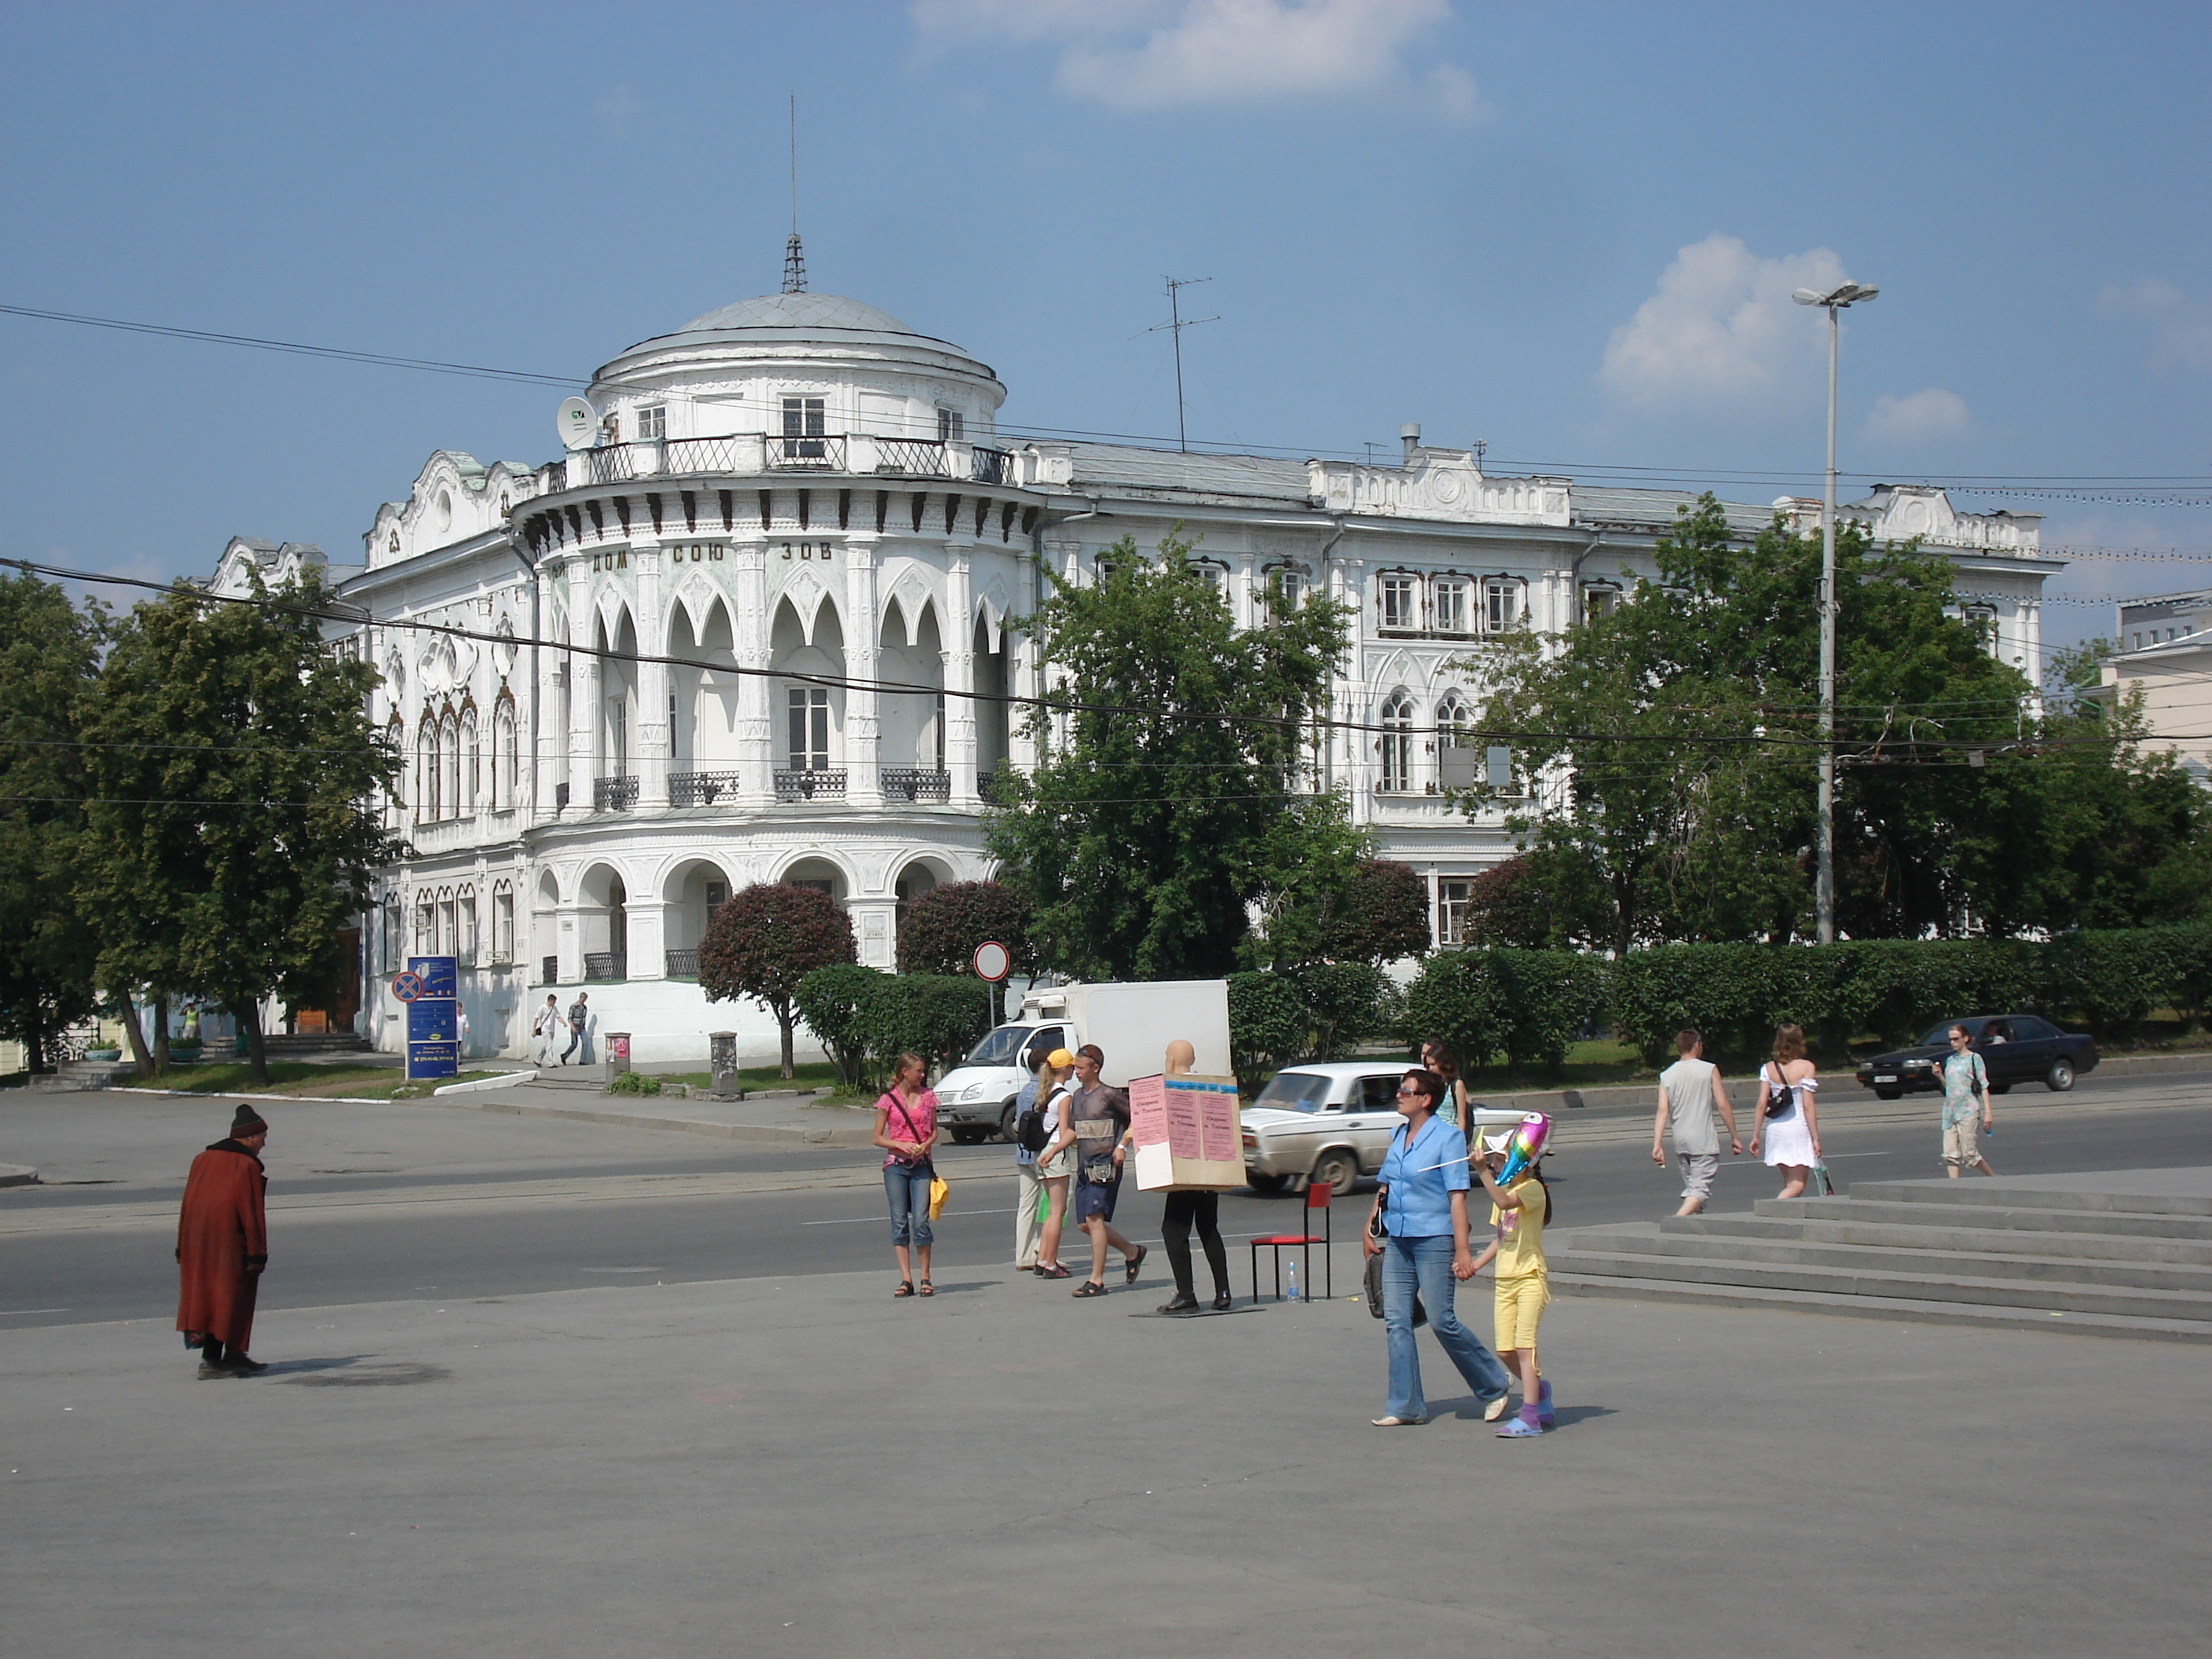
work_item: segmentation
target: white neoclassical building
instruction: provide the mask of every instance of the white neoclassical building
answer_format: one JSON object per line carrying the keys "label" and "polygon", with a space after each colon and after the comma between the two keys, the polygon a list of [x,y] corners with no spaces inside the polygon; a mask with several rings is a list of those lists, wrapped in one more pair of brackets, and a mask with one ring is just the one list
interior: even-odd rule
{"label": "white neoclassical building", "polygon": [[[410,953],[458,953],[476,1053],[524,1053],[532,1009],[588,990],[603,1029],[631,1030],[641,1060],[704,1059],[708,1029],[738,1029],[746,1054],[771,1052],[774,1025],[750,1006],[707,1005],[696,983],[696,950],[714,907],[750,882],[813,883],[848,908],[864,962],[890,967],[902,905],[935,884],[988,875],[978,817],[995,773],[1033,758],[1007,704],[961,695],[1041,690],[1028,642],[1007,624],[1038,605],[1046,572],[1079,582],[1124,534],[1147,550],[1180,526],[1240,621],[1262,626],[1267,584],[1346,600],[1360,620],[1334,701],[1339,719],[1376,731],[1335,730],[1314,769],[1391,856],[1425,875],[1438,943],[1455,943],[1469,877],[1512,850],[1500,817],[1468,819],[1443,793],[1486,762],[1454,738],[1477,705],[1484,642],[1522,627],[1557,634],[1614,602],[1672,520],[1680,494],[1484,473],[1474,452],[1425,446],[1409,426],[1395,465],[1297,460],[1001,437],[996,418],[1006,389],[987,364],[862,302],[802,290],[733,303],[616,356],[569,416],[565,459],[534,466],[434,452],[404,499],[379,508],[359,568],[331,571],[369,619],[356,642],[384,674],[374,712],[408,759],[403,789],[385,808],[411,844],[362,927],[363,1032],[396,1047],[398,1010],[376,983]],[[1885,489],[1850,509],[1881,535],[1920,535],[1960,562],[1962,586],[1996,617],[2000,654],[2038,661],[2038,593],[2058,562],[2039,554],[2033,517],[1960,514],[1937,490]],[[274,580],[316,550],[236,540],[217,581],[241,586],[249,562]],[[1802,501],[1729,508],[1746,535]]]}

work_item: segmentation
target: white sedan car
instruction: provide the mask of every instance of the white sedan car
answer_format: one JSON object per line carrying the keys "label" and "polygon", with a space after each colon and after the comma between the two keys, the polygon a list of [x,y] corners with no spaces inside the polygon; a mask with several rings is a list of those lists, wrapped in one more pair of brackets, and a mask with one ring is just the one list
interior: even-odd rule
{"label": "white sedan car", "polygon": [[[1401,1121],[1395,1097],[1408,1062],[1370,1060],[1312,1063],[1284,1068],[1241,1115],[1243,1150],[1249,1182],[1257,1192],[1277,1192],[1294,1178],[1328,1182],[1340,1197],[1378,1170]],[[1524,1113],[1477,1108],[1473,1114],[1477,1125],[1517,1124]]]}

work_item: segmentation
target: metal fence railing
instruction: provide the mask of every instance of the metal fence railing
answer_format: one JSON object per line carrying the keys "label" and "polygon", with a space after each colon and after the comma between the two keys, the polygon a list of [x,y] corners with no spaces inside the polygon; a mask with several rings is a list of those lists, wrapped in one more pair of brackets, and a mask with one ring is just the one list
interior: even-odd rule
{"label": "metal fence railing", "polygon": [[735,795],[740,786],[742,775],[734,771],[672,774],[669,781],[671,805],[677,806],[711,805],[724,794]]}

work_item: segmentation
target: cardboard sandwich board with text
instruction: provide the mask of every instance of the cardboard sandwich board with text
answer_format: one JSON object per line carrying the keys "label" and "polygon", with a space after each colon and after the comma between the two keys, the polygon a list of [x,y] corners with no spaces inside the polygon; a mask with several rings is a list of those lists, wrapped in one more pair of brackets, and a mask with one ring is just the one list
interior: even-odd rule
{"label": "cardboard sandwich board with text", "polygon": [[1247,1183],[1241,1145],[1240,1099],[1234,1077],[1191,1074],[1170,1077],[1157,1074],[1133,1079],[1128,1086],[1137,1183],[1140,1190],[1152,1191],[1181,1188],[1218,1191],[1241,1188]]}

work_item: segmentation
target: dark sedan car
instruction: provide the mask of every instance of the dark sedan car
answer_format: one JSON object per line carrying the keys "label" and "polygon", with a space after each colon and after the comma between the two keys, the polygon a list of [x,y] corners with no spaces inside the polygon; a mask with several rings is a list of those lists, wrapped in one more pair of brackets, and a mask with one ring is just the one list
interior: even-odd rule
{"label": "dark sedan car", "polygon": [[2095,1068],[2099,1057],[2095,1040],[2087,1035],[2063,1032],[2036,1015],[1975,1016],[1935,1025],[1915,1046],[1858,1062],[1857,1079],[1883,1099],[1897,1099],[1908,1091],[1935,1091],[1942,1088],[1942,1065],[1950,1052],[1948,1033],[1952,1024],[1962,1025],[1972,1038],[1972,1048],[1984,1058],[1992,1093],[2005,1093],[2014,1083],[2040,1081],[2052,1091],[2070,1091],[2078,1074]]}

